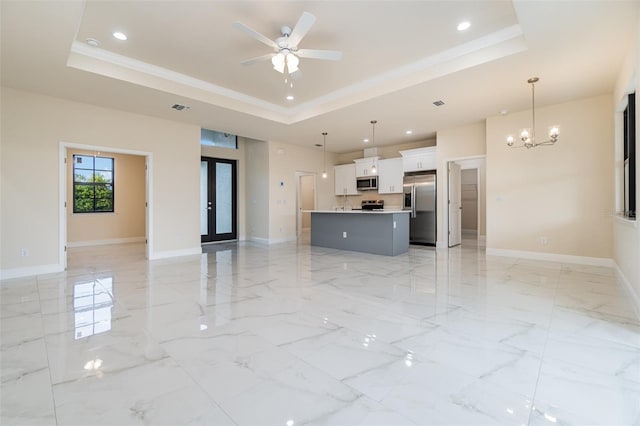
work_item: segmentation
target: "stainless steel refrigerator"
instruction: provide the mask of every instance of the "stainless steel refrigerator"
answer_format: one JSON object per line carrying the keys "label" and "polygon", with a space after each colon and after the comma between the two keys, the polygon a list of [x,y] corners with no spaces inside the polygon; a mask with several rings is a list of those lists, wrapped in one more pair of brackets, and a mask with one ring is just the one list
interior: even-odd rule
{"label": "stainless steel refrigerator", "polygon": [[436,176],[435,171],[431,173],[417,172],[405,173],[403,189],[404,195],[404,210],[410,210],[410,244],[436,245]]}

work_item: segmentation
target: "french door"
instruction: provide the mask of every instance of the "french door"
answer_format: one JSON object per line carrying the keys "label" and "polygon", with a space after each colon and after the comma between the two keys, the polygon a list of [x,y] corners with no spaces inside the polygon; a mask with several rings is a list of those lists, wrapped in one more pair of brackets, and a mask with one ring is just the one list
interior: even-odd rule
{"label": "french door", "polygon": [[212,242],[237,239],[237,194],[236,171],[236,160],[201,157],[201,243]]}

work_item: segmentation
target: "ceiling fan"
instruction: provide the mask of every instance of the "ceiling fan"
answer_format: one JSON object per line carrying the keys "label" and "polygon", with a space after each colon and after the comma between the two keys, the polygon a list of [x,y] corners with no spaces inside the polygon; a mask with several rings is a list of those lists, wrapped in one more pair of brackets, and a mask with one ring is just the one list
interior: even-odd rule
{"label": "ceiling fan", "polygon": [[259,41],[272,48],[275,52],[242,61],[241,64],[248,65],[271,59],[273,67],[276,71],[294,76],[299,75],[299,58],[304,58],[339,61],[342,57],[342,52],[329,50],[305,49],[299,49],[298,46],[302,39],[308,32],[314,23],[316,19],[314,15],[308,12],[303,12],[298,21],[293,29],[287,26],[281,27],[281,36],[275,40],[270,39],[240,22],[236,22],[232,25],[237,29],[244,32]]}

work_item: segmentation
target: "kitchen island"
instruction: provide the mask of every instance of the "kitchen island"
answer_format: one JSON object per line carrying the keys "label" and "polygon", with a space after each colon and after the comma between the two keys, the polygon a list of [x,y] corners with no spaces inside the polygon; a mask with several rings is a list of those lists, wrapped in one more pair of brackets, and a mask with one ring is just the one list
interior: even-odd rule
{"label": "kitchen island", "polygon": [[407,252],[409,245],[409,211],[396,210],[360,211],[328,211],[311,211],[311,245],[383,255],[394,256]]}

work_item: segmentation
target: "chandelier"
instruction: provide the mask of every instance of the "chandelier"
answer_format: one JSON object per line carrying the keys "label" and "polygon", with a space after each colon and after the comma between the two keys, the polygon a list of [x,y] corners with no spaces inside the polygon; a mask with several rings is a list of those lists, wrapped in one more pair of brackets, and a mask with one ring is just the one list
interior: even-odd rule
{"label": "chandelier", "polygon": [[507,144],[509,147],[520,148],[524,147],[528,149],[543,145],[553,145],[558,140],[559,134],[559,130],[558,126],[552,126],[549,128],[548,135],[549,139],[541,142],[536,141],[535,132],[535,83],[540,80],[536,77],[532,77],[526,81],[531,84],[532,90],[532,125],[530,129],[522,129],[520,133],[519,138],[523,145],[514,145],[515,138],[511,135],[507,136]]}

